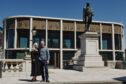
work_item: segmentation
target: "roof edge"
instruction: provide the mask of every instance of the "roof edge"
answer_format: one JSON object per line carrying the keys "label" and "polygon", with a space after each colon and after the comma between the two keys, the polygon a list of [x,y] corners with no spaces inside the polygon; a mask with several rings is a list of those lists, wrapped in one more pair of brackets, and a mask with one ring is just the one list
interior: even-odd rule
{"label": "roof edge", "polygon": [[[41,16],[27,15],[18,15],[14,16],[9,16],[4,18],[5,21],[5,19],[14,18],[19,18],[23,17],[28,18],[38,18],[49,19],[53,19],[56,20],[54,19],[63,20],[76,21],[84,21],[81,19],[77,19],[67,18],[63,18],[53,17]],[[124,27],[124,24],[120,22],[116,22],[106,21],[101,21],[93,20],[94,23],[98,23],[111,24],[115,24],[120,25]]]}

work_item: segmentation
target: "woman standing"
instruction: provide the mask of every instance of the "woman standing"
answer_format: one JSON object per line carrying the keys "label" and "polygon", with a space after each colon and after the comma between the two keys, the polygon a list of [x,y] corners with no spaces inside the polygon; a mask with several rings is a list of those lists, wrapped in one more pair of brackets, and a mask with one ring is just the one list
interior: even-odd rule
{"label": "woman standing", "polygon": [[37,81],[36,76],[41,75],[41,74],[40,70],[41,72],[40,67],[40,63],[38,59],[39,58],[38,45],[39,44],[35,43],[34,42],[31,54],[31,71],[32,81],[36,81],[36,79]]}

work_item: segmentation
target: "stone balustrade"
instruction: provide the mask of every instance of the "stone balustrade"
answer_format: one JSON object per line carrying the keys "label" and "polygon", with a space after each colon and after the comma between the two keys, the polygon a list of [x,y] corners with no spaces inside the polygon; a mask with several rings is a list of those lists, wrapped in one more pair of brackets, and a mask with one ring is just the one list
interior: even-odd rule
{"label": "stone balustrade", "polygon": [[124,64],[122,60],[117,60],[119,61],[107,61],[107,62],[106,66],[113,69],[124,69],[126,64]]}
{"label": "stone balustrade", "polygon": [[64,64],[63,68],[66,69],[73,69],[73,61],[71,60],[63,60],[63,64]]}
{"label": "stone balustrade", "polygon": [[25,60],[21,59],[0,59],[0,60],[2,63],[2,71],[4,72],[8,71],[9,72],[14,71],[12,72],[20,71],[18,72],[24,71],[26,67],[25,66]]}
{"label": "stone balustrade", "polygon": [[78,61],[79,56],[81,56],[81,50],[78,50],[74,55],[72,59],[73,63],[73,64],[77,64],[77,59]]}

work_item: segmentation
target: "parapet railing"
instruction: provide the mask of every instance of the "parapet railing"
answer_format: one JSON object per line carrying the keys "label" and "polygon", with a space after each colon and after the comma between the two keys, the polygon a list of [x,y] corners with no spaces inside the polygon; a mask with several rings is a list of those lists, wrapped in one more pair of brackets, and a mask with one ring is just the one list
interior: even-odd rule
{"label": "parapet railing", "polygon": [[2,62],[2,71],[4,72],[9,71],[7,72],[14,71],[14,72],[19,71],[19,72],[23,71],[24,67],[25,69],[25,60],[21,59],[0,59],[0,62]]}

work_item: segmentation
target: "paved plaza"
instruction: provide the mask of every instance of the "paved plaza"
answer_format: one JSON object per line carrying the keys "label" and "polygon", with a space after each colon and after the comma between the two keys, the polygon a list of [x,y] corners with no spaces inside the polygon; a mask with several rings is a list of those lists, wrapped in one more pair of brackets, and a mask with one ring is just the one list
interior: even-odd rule
{"label": "paved plaza", "polygon": [[[50,77],[50,83],[53,84],[125,84],[126,78],[126,70],[122,69],[117,69],[101,68],[86,68],[85,67],[84,72],[82,72],[71,70],[67,70],[53,69],[49,69]],[[39,79],[35,82],[33,82],[31,81],[30,72],[5,72],[4,71],[3,76],[0,80],[0,84],[41,84],[41,83],[43,84],[43,82],[40,82],[41,78],[41,76],[38,76],[37,79]]]}

